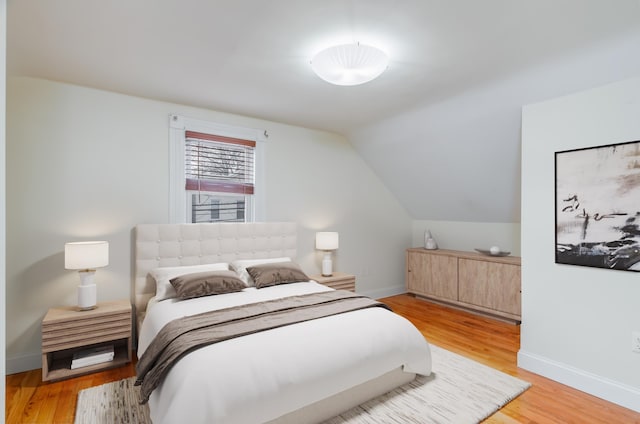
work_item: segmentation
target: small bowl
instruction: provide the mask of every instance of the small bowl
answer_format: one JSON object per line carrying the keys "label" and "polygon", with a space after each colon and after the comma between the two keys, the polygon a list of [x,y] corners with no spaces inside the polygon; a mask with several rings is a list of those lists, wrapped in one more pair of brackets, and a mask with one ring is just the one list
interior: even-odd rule
{"label": "small bowl", "polygon": [[490,250],[486,249],[481,249],[475,248],[476,251],[483,254],[490,256],[506,256],[510,255],[511,252],[503,251],[501,251],[497,253],[492,253]]}

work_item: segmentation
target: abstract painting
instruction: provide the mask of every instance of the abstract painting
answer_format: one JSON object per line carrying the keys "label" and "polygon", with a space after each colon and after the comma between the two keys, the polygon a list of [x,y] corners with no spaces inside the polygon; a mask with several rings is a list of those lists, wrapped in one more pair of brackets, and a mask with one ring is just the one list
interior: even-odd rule
{"label": "abstract painting", "polygon": [[555,183],[556,263],[632,271],[640,271],[640,141],[635,141],[588,148],[555,152]]}

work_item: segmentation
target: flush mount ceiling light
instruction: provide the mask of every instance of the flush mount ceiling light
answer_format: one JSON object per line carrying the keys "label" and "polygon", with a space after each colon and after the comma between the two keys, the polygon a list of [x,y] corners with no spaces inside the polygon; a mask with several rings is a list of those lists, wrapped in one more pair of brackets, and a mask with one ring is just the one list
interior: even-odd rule
{"label": "flush mount ceiling light", "polygon": [[361,84],[368,82],[376,78],[386,70],[388,65],[389,60],[386,54],[378,48],[358,43],[332,46],[321,51],[314,56],[311,62],[311,66],[314,72],[322,79],[332,84],[345,86],[349,86]]}

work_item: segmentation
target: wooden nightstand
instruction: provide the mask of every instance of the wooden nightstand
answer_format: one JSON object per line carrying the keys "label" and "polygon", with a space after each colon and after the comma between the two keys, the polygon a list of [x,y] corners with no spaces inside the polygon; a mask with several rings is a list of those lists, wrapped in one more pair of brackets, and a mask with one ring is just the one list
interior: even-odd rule
{"label": "wooden nightstand", "polygon": [[[132,357],[132,309],[129,300],[98,303],[96,310],[79,311],[77,307],[59,307],[50,309],[42,321],[42,380],[46,381],[63,379],[123,365],[131,361]],[[114,346],[114,360],[71,370],[71,361],[74,353],[92,347],[110,344]]]}
{"label": "wooden nightstand", "polygon": [[314,275],[308,276],[313,280],[317,281],[319,283],[335,289],[347,290],[355,292],[355,276],[353,275],[339,272],[335,272],[330,276]]}

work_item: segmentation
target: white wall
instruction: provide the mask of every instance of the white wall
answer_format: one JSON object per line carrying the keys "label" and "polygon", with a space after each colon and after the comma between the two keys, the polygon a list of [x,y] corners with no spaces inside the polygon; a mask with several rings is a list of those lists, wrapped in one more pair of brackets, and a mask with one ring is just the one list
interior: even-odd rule
{"label": "white wall", "polygon": [[467,251],[473,251],[477,248],[488,249],[493,246],[498,246],[503,251],[508,251],[514,256],[520,256],[520,223],[484,223],[449,221],[414,220],[412,224],[412,246],[417,247],[424,247],[424,230],[429,230],[441,249],[447,249]]}
{"label": "white wall", "polygon": [[522,160],[522,313],[521,348],[518,357],[519,366],[640,412],[640,354],[631,352],[631,332],[640,330],[640,277],[637,273],[555,264],[554,177],[554,152],[620,142],[640,140],[640,78],[634,78],[576,94],[523,107]]}
{"label": "white wall", "polygon": [[100,300],[131,298],[132,230],[137,223],[168,223],[168,117],[170,113],[227,124],[267,130],[266,183],[268,221],[295,220],[299,226],[299,261],[308,273],[320,271],[321,253],[314,250],[315,230],[334,230],[340,232],[340,249],[334,253],[334,269],[356,274],[358,291],[374,296],[404,292],[404,250],[411,243],[411,221],[407,214],[342,136],[276,123],[36,79],[20,77],[8,80],[7,163],[7,371],[11,373],[40,366],[40,321],[50,306],[75,304],[77,274],[64,269],[63,246],[66,241],[100,238],[110,242],[110,264],[96,274]]}
{"label": "white wall", "polygon": [[[6,142],[6,137],[5,133],[6,127],[6,0],[0,0],[0,192],[0,300],[0,316],[6,324],[6,306],[5,299],[6,277],[6,184],[6,156],[5,152]],[[0,375],[5,375],[6,339],[6,325],[0,326]],[[6,382],[3,378],[0,384],[0,410],[5,410],[5,386]]]}
{"label": "white wall", "polygon": [[637,53],[640,42],[640,30],[573,52],[537,67],[528,68],[517,74],[497,75],[493,82],[436,102],[419,105],[396,116],[385,117],[349,135],[349,140],[364,159],[401,202],[414,220],[414,242],[421,237],[422,219],[438,230],[437,238],[450,248],[466,250],[490,245],[489,234],[499,235],[497,243],[518,252],[521,190],[520,183],[521,161],[521,106],[632,77],[640,72],[640,57]]}

